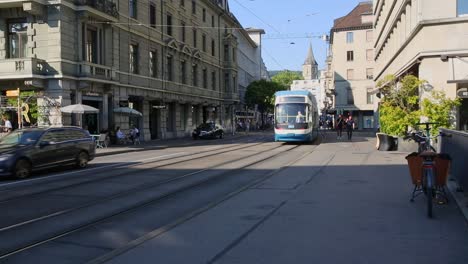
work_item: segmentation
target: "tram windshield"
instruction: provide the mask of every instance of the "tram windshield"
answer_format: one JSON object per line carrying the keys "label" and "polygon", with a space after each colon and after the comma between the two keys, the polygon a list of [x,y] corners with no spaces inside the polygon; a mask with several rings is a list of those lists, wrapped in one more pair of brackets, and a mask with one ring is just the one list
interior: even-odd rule
{"label": "tram windshield", "polygon": [[280,104],[276,106],[276,118],[275,120],[276,124],[300,124],[307,123],[308,118],[309,114],[309,106],[306,104],[300,104],[294,103],[296,104]]}

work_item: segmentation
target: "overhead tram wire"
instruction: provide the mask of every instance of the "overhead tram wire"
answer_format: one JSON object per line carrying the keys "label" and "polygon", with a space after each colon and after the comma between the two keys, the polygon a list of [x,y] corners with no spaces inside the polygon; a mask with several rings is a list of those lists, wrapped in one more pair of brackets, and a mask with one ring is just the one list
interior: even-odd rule
{"label": "overhead tram wire", "polygon": [[262,19],[256,14],[248,8],[242,4],[237,0],[234,0],[238,5],[245,9],[250,13],[252,14],[263,23],[268,26],[272,29],[278,33],[280,33],[280,31],[278,30],[270,24],[265,21]]}

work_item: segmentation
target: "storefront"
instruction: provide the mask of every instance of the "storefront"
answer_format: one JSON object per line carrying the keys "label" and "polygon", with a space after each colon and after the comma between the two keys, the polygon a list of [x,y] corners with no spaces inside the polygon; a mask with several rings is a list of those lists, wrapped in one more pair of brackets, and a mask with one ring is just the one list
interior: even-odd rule
{"label": "storefront", "polygon": [[99,134],[102,128],[101,121],[103,117],[103,98],[102,94],[94,92],[83,92],[82,99],[82,104],[87,105],[99,109],[99,113],[87,113],[83,114],[82,127],[87,129],[91,134]]}

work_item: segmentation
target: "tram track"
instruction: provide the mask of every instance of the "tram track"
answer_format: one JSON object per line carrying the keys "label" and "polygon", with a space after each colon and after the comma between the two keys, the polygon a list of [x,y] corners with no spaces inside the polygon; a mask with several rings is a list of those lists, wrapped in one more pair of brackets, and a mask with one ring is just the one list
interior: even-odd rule
{"label": "tram track", "polygon": [[[16,238],[22,234],[27,234],[31,231],[36,232],[36,239],[24,241],[19,241],[15,239],[10,240],[16,242],[0,248],[0,259],[7,257],[30,248],[53,240],[111,218],[161,200],[185,191],[189,189],[216,179],[226,174],[232,173],[231,170],[189,184],[155,197],[147,198],[148,195],[160,187],[186,179],[198,174],[221,167],[227,164],[244,160],[248,160],[250,162],[234,170],[240,170],[265,161],[298,147],[299,146],[280,146],[285,149],[275,154],[252,161],[252,157],[259,156],[257,153],[221,163],[165,181],[155,183],[149,186],[133,188],[128,190],[103,199],[95,200],[90,203],[33,219],[0,229],[3,238]],[[66,219],[80,218],[80,211],[83,218],[84,212],[91,213],[94,211],[102,214],[91,219],[83,219],[65,228],[60,228]],[[125,198],[136,193],[140,195],[140,201],[129,203]],[[52,231],[46,228],[46,226],[54,226],[58,225],[58,230]],[[118,208],[113,208],[117,205],[125,205]],[[267,151],[278,148],[275,146]]]}
{"label": "tram track", "polygon": [[[77,187],[86,184],[96,183],[124,175],[130,170],[140,166],[162,163],[163,164],[141,169],[143,171],[182,163],[214,156],[242,149],[247,149],[264,144],[268,144],[272,142],[260,142],[246,146],[241,143],[235,145],[228,148],[222,147],[202,151],[192,152],[175,157],[166,154],[167,157],[161,159],[136,162],[127,162],[116,164],[116,166],[111,168],[118,168],[122,166],[126,166],[121,171],[107,176],[99,176],[102,174],[108,174],[109,167],[103,167],[100,172],[100,167],[92,168],[99,171],[90,176],[80,176],[80,171],[76,171],[80,178],[76,177],[72,178],[78,182],[70,184],[69,177],[56,179],[52,182],[58,186],[51,188],[48,186],[51,181],[47,181],[40,184],[27,187],[34,189],[41,189],[42,185],[47,188],[37,191],[18,195],[13,194],[13,197],[3,194],[18,188],[22,188],[22,193],[26,192],[24,187],[15,187],[0,190],[0,196],[3,195],[8,197],[6,199],[0,199],[0,204],[11,202],[15,200],[36,195],[63,190],[69,188]],[[176,159],[178,160],[170,163],[163,163],[169,160],[173,160]],[[64,185],[58,185],[61,181]],[[195,155],[200,155],[202,156],[192,157]],[[86,171],[82,171],[82,173],[86,173]],[[189,157],[191,158],[184,159],[184,158]]]}

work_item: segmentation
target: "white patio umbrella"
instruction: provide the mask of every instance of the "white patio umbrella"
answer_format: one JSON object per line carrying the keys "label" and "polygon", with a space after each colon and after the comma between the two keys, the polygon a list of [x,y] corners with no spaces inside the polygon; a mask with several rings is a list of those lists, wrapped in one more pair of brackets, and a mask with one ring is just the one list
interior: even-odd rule
{"label": "white patio umbrella", "polygon": [[61,112],[68,113],[80,114],[89,113],[99,113],[99,109],[92,107],[88,105],[78,104],[72,104],[74,105],[69,105],[61,108]]}
{"label": "white patio umbrella", "polygon": [[113,109],[114,112],[117,113],[129,115],[142,116],[142,113],[134,109],[127,107],[118,107]]}

